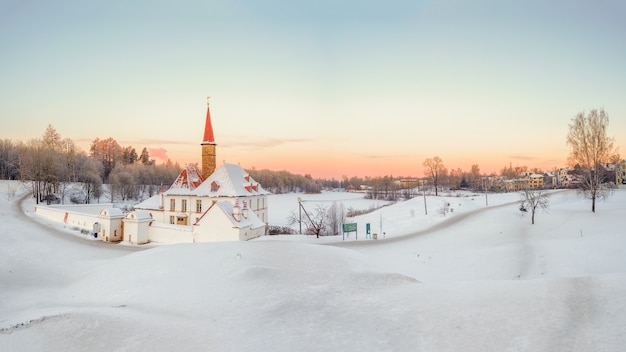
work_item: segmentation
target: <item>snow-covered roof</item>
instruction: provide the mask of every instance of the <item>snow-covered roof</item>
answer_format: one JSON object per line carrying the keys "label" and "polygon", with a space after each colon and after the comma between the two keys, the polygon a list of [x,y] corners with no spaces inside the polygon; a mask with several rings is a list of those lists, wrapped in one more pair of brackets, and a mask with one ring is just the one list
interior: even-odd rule
{"label": "snow-covered roof", "polygon": [[160,196],[161,195],[157,194],[135,205],[134,206],[135,209],[157,210],[160,210]]}
{"label": "snow-covered roof", "polygon": [[238,228],[242,228],[250,226],[253,229],[265,226],[265,223],[260,220],[253,211],[248,209],[246,218],[241,214],[243,205],[239,203],[240,211],[239,220],[236,219],[233,214],[235,205],[229,201],[220,201],[215,204],[229,219],[232,223],[234,227]]}
{"label": "snow-covered roof", "polygon": [[198,196],[219,197],[243,197],[269,194],[269,192],[263,189],[261,185],[252,178],[241,166],[234,164],[229,164],[225,163],[218,168],[199,186],[191,193]]}
{"label": "snow-covered roof", "polygon": [[186,195],[190,194],[201,184],[203,180],[200,172],[194,165],[188,165],[183,168],[181,172],[177,178],[168,190],[162,193],[169,195]]}
{"label": "snow-covered roof", "polygon": [[123,217],[124,215],[121,209],[110,207],[112,208],[107,208],[103,209],[100,213],[100,215],[108,217]]}
{"label": "snow-covered roof", "polygon": [[144,210],[136,210],[126,215],[126,219],[130,219],[134,220],[143,221],[152,220],[150,213]]}

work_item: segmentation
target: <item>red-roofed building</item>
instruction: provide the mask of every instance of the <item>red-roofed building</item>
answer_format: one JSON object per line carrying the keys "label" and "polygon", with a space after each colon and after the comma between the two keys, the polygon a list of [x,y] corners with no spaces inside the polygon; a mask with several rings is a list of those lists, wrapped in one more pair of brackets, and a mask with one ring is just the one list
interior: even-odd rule
{"label": "red-roofed building", "polygon": [[136,205],[135,209],[148,211],[156,222],[147,229],[150,233],[147,238],[151,242],[166,242],[173,243],[202,241],[245,240],[264,235],[267,224],[267,197],[269,193],[240,166],[226,163],[216,168],[216,145],[212,125],[210,111],[207,99],[207,110],[202,147],[202,173],[194,166],[186,166],[176,180],[168,190]]}

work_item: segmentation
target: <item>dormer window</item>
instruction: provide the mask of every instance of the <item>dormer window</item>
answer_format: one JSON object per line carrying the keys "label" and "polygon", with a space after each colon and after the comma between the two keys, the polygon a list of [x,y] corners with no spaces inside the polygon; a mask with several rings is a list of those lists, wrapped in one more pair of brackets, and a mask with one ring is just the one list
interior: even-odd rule
{"label": "dormer window", "polygon": [[246,181],[247,182],[251,181],[250,180],[250,176],[249,175],[245,175],[247,176],[244,176],[244,178]]}
{"label": "dormer window", "polygon": [[213,181],[211,184],[211,192],[216,192],[218,191],[220,186],[216,183],[218,182]]}

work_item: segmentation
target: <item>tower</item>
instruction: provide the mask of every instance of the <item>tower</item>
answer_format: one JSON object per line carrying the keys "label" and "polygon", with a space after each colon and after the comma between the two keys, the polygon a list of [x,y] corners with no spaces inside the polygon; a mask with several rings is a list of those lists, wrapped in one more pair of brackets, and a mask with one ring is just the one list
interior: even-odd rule
{"label": "tower", "polygon": [[216,145],[213,132],[210,114],[209,99],[211,97],[207,97],[207,109],[205,127],[203,142],[201,143],[202,149],[202,178],[205,180],[213,173],[216,168]]}

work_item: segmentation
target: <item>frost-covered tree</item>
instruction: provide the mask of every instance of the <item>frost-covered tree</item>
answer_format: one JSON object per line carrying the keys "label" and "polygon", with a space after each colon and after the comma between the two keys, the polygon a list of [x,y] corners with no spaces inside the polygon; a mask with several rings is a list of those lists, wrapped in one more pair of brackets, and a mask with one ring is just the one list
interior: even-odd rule
{"label": "frost-covered tree", "polygon": [[20,168],[19,147],[11,141],[7,139],[3,139],[5,140],[0,140],[0,179],[4,179],[13,180],[18,179],[20,174]]}
{"label": "frost-covered tree", "polygon": [[131,170],[131,169],[124,166],[118,165],[111,172],[109,176],[109,180],[111,201],[113,202],[116,194],[120,197],[122,201],[127,201],[125,200],[136,198],[136,182]]}
{"label": "frost-covered tree", "polygon": [[439,213],[445,217],[450,210],[450,204],[447,200],[443,200],[441,206],[439,209]]}
{"label": "frost-covered tree", "polygon": [[327,210],[328,214],[329,221],[328,228],[329,233],[336,235],[341,231],[341,226],[345,223],[346,217],[346,213],[345,208],[343,203],[339,203],[335,201],[331,205]]}
{"label": "frost-covered tree", "polygon": [[92,200],[97,199],[101,196],[103,191],[102,186],[103,182],[102,181],[101,174],[102,164],[98,161],[83,154],[79,154],[77,158],[77,167],[78,181],[83,184],[84,196],[84,200],[74,199],[77,202],[83,202],[89,204]]}

